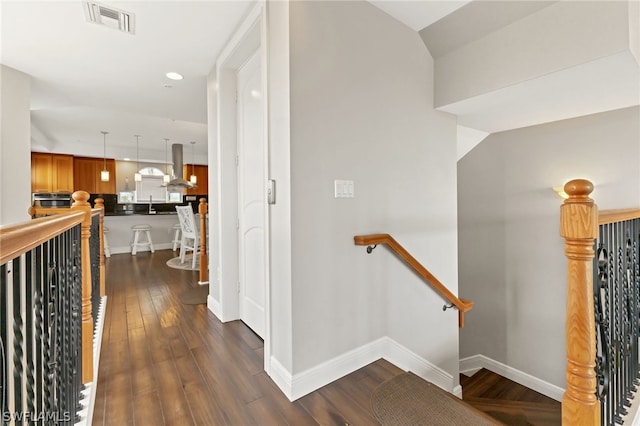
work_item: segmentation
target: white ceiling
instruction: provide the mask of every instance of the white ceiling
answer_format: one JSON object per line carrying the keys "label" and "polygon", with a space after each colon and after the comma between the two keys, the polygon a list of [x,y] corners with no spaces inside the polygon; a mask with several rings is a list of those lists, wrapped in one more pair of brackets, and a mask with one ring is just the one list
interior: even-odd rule
{"label": "white ceiling", "polygon": [[[30,75],[32,79],[32,116],[34,149],[90,155],[102,154],[102,129],[111,132],[107,137],[107,156],[119,158],[135,155],[135,134],[143,135],[140,141],[141,159],[164,160],[164,138],[170,138],[170,143],[196,141],[195,152],[200,161],[206,161],[207,143],[206,108],[206,77],[215,65],[215,60],[236,27],[252,6],[253,1],[120,1],[106,0],[101,3],[133,13],[135,17],[135,35],[128,34],[86,21],[83,1],[14,1],[2,0],[0,4],[1,22],[1,63]],[[164,76],[168,71],[177,71],[185,77],[182,81],[172,81]]]}
{"label": "white ceiling", "polygon": [[433,0],[429,1],[411,0],[369,0],[369,2],[414,30],[418,31],[434,23],[470,2],[472,0]]}
{"label": "white ceiling", "polygon": [[[140,134],[140,161],[164,161],[164,139],[169,137],[171,143],[185,143],[195,140],[196,162],[206,163],[207,143],[206,106],[206,76],[214,66],[215,60],[229,37],[256,1],[130,1],[100,0],[102,4],[135,14],[135,33],[131,35],[86,21],[83,1],[23,1],[0,0],[1,63],[30,75],[32,79],[32,150],[73,153],[80,155],[101,156],[103,139],[100,130],[108,131],[106,156],[121,159],[125,157],[136,158],[135,134]],[[417,30],[434,22],[468,2],[468,1],[371,1],[378,7]],[[167,71],[176,71],[184,75],[184,80],[175,82],[164,77]],[[191,161],[189,149],[184,158]]]}
{"label": "white ceiling", "polygon": [[[0,0],[0,62],[32,76],[32,149],[98,156],[102,154],[102,129],[110,132],[107,138],[107,158],[136,157],[134,134],[140,134],[140,160],[164,161],[164,139],[169,137],[170,143],[195,141],[196,163],[207,162],[206,78],[227,40],[256,1],[237,0],[161,1],[156,0],[128,1],[104,0],[103,3],[135,14],[135,35],[126,34],[85,21],[82,0],[62,1]],[[580,114],[597,112],[598,108],[585,107],[587,101],[606,100],[604,109],[638,103],[636,86],[622,85],[620,81],[637,80],[637,72],[628,76],[591,67],[588,74],[568,75],[569,82],[551,78],[553,84],[510,89],[446,106],[440,109],[456,114],[461,125],[492,132],[566,118],[550,114],[559,105],[564,112]],[[469,12],[476,18],[478,8],[489,3],[478,0],[468,7],[470,0],[368,0],[375,6],[429,38],[429,31],[456,30],[447,24],[454,15],[460,22]],[[575,88],[573,95],[580,108],[556,104],[558,86]],[[584,86],[596,77],[600,88],[589,100],[582,93]],[[167,71],[176,71],[184,75],[184,80],[175,82],[164,77]],[[513,108],[513,94],[526,111]],[[620,93],[624,100],[613,99],[613,93]],[[190,149],[185,154],[186,161],[191,162]],[[620,66],[615,61],[604,65]],[[446,51],[448,44],[440,47]]]}

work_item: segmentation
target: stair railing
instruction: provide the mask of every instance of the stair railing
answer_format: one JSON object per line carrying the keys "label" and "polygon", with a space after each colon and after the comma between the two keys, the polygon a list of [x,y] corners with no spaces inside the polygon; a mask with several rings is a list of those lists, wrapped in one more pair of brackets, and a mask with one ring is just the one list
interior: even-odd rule
{"label": "stair railing", "polygon": [[640,210],[629,210],[598,213],[597,206],[589,196],[593,190],[593,184],[587,180],[577,179],[567,183],[564,188],[569,197],[561,207],[560,224],[560,235],[565,238],[565,253],[568,259],[567,290],[566,334],[567,366],[566,370],[567,386],[562,402],[562,424],[581,426],[621,424],[633,393],[637,388],[640,369],[638,363],[638,350],[640,303],[640,270],[638,264],[638,248],[640,244]]}
{"label": "stair railing", "polygon": [[[68,209],[29,209],[34,214],[55,214],[21,224],[0,227],[0,344],[2,351],[0,374],[0,415],[11,424],[35,423],[42,424],[72,424],[78,421],[82,387],[93,380],[93,343],[92,292],[99,292],[100,277],[92,278],[92,265],[100,264],[98,259],[91,259],[90,239],[99,241],[97,231],[91,236],[92,217],[100,217],[101,209],[92,209],[88,202],[89,194],[83,191],[73,193],[74,205]],[[95,230],[97,222],[93,220]]]}
{"label": "stair railing", "polygon": [[371,235],[354,236],[354,245],[367,246],[367,253],[371,253],[375,249],[378,244],[385,244],[423,279],[428,284],[449,303],[444,305],[443,310],[454,307],[458,309],[459,325],[460,328],[464,327],[464,314],[473,308],[473,302],[465,299],[461,299],[456,296],[429,271],[419,262],[389,234],[375,234]]}

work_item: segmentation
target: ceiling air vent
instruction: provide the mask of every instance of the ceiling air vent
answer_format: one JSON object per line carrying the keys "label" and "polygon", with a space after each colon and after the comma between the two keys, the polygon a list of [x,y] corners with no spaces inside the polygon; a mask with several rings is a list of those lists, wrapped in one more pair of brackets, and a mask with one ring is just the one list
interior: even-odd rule
{"label": "ceiling air vent", "polygon": [[95,2],[87,1],[84,8],[86,19],[90,22],[109,27],[130,34],[134,34],[135,24],[135,15],[131,13]]}

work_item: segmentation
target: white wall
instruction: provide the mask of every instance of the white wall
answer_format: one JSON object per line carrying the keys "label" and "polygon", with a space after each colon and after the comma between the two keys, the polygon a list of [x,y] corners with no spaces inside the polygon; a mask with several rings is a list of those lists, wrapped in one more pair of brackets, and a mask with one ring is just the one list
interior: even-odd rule
{"label": "white wall", "polygon": [[270,298],[271,308],[271,357],[289,373],[293,373],[292,276],[292,243],[291,239],[292,223],[291,201],[292,197],[291,187],[290,102],[290,3],[283,1],[267,2],[266,8],[268,39],[268,85],[267,89],[269,106],[268,122],[269,140],[269,177],[276,180],[276,204],[270,206],[269,214],[270,224],[270,262],[269,266],[271,290]]}
{"label": "white wall", "polygon": [[[385,248],[379,248],[371,255],[353,244],[353,235],[383,232],[391,233],[453,291],[457,291],[456,176],[456,117],[435,111],[432,106],[433,67],[432,60],[418,34],[366,2],[290,2],[291,142],[291,231],[293,330],[293,373],[304,371],[383,336],[388,336],[415,353],[444,369],[458,380],[458,343],[457,314],[452,310],[442,313],[443,301]],[[334,199],[334,179],[349,179],[355,182],[355,199]]]}
{"label": "white wall", "polygon": [[576,177],[591,179],[596,188],[592,196],[601,209],[640,207],[640,107],[633,107],[491,135],[458,162],[459,249],[460,293],[474,301],[474,310],[467,316],[466,325],[461,333],[460,358],[481,354],[558,386],[565,387],[565,340],[566,264],[563,241],[559,235],[559,207],[563,201],[550,189]]}
{"label": "white wall", "polygon": [[30,219],[27,211],[31,203],[30,142],[30,77],[24,73],[0,64],[0,198],[0,225],[4,225],[26,221]]}
{"label": "white wall", "polygon": [[601,58],[629,50],[629,24],[628,7],[625,1],[560,1],[499,30],[473,41],[439,58],[436,62],[436,105],[441,106],[506,87]]}

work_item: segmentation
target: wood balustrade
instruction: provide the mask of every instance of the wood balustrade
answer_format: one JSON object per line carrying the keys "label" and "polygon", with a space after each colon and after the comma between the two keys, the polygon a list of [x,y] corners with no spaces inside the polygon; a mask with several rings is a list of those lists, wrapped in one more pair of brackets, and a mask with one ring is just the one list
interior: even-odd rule
{"label": "wood balustrade", "polygon": [[201,198],[199,202],[200,230],[200,260],[199,279],[199,283],[204,283],[208,282],[208,267],[207,244],[207,217],[208,207],[205,198]]}
{"label": "wood balustrade", "polygon": [[100,209],[100,220],[99,224],[100,242],[99,247],[100,245],[100,297],[104,296],[106,293],[106,284],[105,261],[105,246],[104,223],[105,207],[103,198],[95,198],[95,207]]}
{"label": "wood balustrade", "polygon": [[[458,310],[459,328],[464,327],[464,313],[473,309],[473,302],[468,300],[458,298],[429,271],[392,237],[388,234],[372,234],[374,235],[354,236],[354,243],[357,245],[370,247],[380,244],[385,244],[403,260],[435,290],[447,301],[455,306]],[[368,249],[369,254],[372,249]]]}
{"label": "wood balustrade", "polygon": [[594,308],[593,275],[594,242],[598,235],[598,212],[596,204],[589,196],[593,190],[593,184],[587,180],[577,179],[567,183],[564,188],[569,197],[562,206],[560,212],[560,234],[565,240],[565,253],[568,260],[567,273],[566,347],[567,361],[566,373],[567,387],[562,400],[562,424],[566,426],[582,426],[601,425],[601,408],[595,393],[597,383],[595,370],[596,348],[596,340]]}
{"label": "wood balustrade", "polygon": [[82,285],[82,308],[81,312],[82,324],[81,332],[82,336],[82,383],[87,383],[92,381],[93,377],[93,329],[92,306],[92,291],[90,251],[89,241],[91,234],[91,206],[88,201],[90,195],[85,191],[75,191],[72,196],[74,201],[71,207],[71,211],[79,211],[84,213],[82,222],[81,243]]}
{"label": "wood balustrade", "polygon": [[[100,215],[99,229],[100,249],[100,296],[104,296],[106,277],[104,251],[104,200],[100,198],[96,199],[96,208],[92,209],[88,201],[90,196],[87,191],[77,191],[72,194],[73,203],[70,208],[46,208],[33,206],[29,208],[29,213],[32,217],[52,215],[56,215],[56,219],[50,219],[48,223],[76,223],[80,221],[82,226],[81,237],[82,291],[82,308],[81,312],[82,324],[82,383],[87,383],[93,381],[93,335],[92,298],[92,283],[90,253],[91,221],[92,215]],[[35,219],[27,226],[31,228],[39,219]],[[23,243],[22,250],[29,250]],[[47,237],[46,233],[38,241]],[[6,249],[3,245],[3,257]],[[32,248],[37,244],[34,240]]]}

